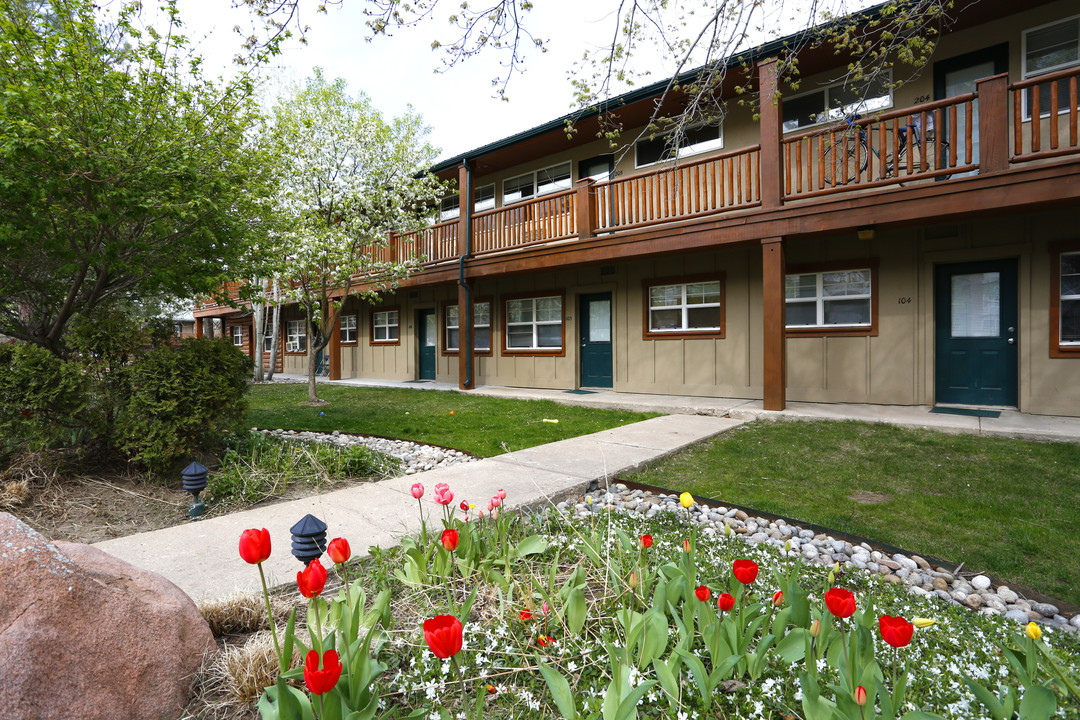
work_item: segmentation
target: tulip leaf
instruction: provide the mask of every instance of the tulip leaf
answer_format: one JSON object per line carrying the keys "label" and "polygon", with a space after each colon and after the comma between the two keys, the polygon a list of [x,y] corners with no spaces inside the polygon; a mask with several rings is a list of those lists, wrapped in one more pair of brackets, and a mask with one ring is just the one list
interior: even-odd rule
{"label": "tulip leaf", "polygon": [[941,716],[921,711],[910,711],[903,716],[901,720],[945,720]]}
{"label": "tulip leaf", "polygon": [[628,535],[620,528],[615,527],[615,529],[622,547],[626,551],[632,551],[636,549],[636,543],[632,542]]}
{"label": "tulip leaf", "polygon": [[791,623],[798,627],[805,628],[809,628],[811,622],[810,611],[810,605],[807,592],[798,582],[793,580],[785,590],[785,597],[791,609]]}
{"label": "tulip leaf", "polygon": [[565,720],[577,720],[578,714],[568,682],[563,675],[553,668],[546,664],[536,655],[536,662],[560,713]]}
{"label": "tulip leaf", "polygon": [[1056,711],[1057,703],[1054,693],[1046,687],[1039,685],[1034,685],[1026,688],[1019,708],[1020,720],[1048,720],[1052,714]]}
{"label": "tulip leaf", "polygon": [[525,538],[519,542],[516,548],[516,555],[521,558],[542,553],[548,549],[548,542],[539,535],[532,535]]}
{"label": "tulip leaf", "polygon": [[652,663],[653,659],[661,656],[666,649],[668,640],[668,630],[667,615],[653,608],[645,614],[643,625],[643,633],[638,661],[638,668],[641,669]]}
{"label": "tulip leaf", "polygon": [[580,588],[574,588],[570,593],[567,603],[567,621],[569,630],[575,635],[580,633],[584,625],[587,614],[587,606],[584,591]]}
{"label": "tulip leaf", "polygon": [[787,664],[792,664],[805,658],[806,646],[805,638],[808,632],[802,628],[796,628],[789,631],[775,647],[775,654]]}
{"label": "tulip leaf", "polygon": [[344,715],[343,710],[347,710],[343,705],[341,696],[335,688],[321,697],[321,709],[320,720],[342,720]]}
{"label": "tulip leaf", "polygon": [[1002,702],[994,695],[992,691],[968,677],[964,675],[963,679],[978,701],[988,709],[994,720],[1005,720],[1006,716]]}
{"label": "tulip leaf", "polygon": [[658,657],[654,659],[652,664],[669,704],[672,709],[678,708],[681,694],[679,685],[675,675],[678,670],[680,662],[678,655],[672,655],[671,666]]}
{"label": "tulip leaf", "polygon": [[[293,651],[295,640],[295,628],[296,610],[295,607],[290,611],[285,632],[284,645],[282,649],[281,668],[291,668]],[[273,618],[269,620],[273,624]]]}
{"label": "tulip leaf", "polygon": [[630,693],[622,698],[619,704],[616,714],[616,720],[626,720],[637,715],[637,703],[643,696],[657,684],[657,680],[648,680],[635,687]]}
{"label": "tulip leaf", "polygon": [[675,651],[693,675],[694,681],[706,709],[711,706],[712,696],[712,689],[708,684],[708,675],[701,660],[681,647],[677,647]]}

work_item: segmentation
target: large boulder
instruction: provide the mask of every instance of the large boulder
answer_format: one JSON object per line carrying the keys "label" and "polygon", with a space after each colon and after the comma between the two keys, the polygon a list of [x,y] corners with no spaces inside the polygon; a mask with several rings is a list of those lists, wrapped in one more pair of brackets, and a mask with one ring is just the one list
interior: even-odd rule
{"label": "large boulder", "polygon": [[214,648],[213,634],[189,597],[171,582],[156,574],[135,567],[88,545],[63,542],[52,543],[11,515],[0,514],[0,720],[53,720],[64,718],[123,720],[156,720],[179,717],[190,696],[193,677],[205,654]]}

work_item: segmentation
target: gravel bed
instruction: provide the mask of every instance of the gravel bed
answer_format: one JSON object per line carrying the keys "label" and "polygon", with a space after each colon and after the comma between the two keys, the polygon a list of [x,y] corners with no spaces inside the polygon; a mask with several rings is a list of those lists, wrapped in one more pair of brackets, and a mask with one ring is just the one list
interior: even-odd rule
{"label": "gravel bed", "polygon": [[341,446],[364,445],[371,449],[400,460],[400,474],[411,475],[461,463],[475,462],[481,459],[461,451],[407,441],[368,436],[346,434],[336,430],[330,433],[276,429],[252,429],[279,438],[319,442]]}

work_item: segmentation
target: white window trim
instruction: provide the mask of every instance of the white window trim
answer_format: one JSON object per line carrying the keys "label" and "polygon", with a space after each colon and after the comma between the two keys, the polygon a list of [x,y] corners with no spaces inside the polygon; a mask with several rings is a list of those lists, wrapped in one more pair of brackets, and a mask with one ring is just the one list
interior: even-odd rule
{"label": "white window trim", "polygon": [[340,343],[357,343],[356,335],[357,327],[357,316],[353,314],[351,315],[342,315],[340,319]]}
{"label": "white window trim", "polygon": [[[647,287],[649,294],[648,301],[649,321],[648,325],[650,334],[677,333],[681,334],[690,333],[717,333],[722,331],[722,326],[694,327],[689,327],[688,312],[690,308],[723,308],[723,282],[718,280],[705,280],[682,283],[658,283]],[[687,289],[689,285],[709,284],[714,283],[719,285],[720,300],[714,303],[698,303],[691,305],[687,305]],[[681,296],[679,305],[653,306],[651,294],[652,290],[659,287],[679,287]],[[654,328],[652,319],[654,310],[669,311],[677,309],[681,311],[681,326],[677,328]]]}
{"label": "white window trim", "polygon": [[[459,197],[455,195],[445,197],[440,200],[439,215],[439,222],[442,222],[458,218],[460,215],[460,206]],[[458,201],[458,205],[446,210],[445,205],[446,201],[452,199]]]}
{"label": "white window trim", "polygon": [[[573,188],[574,178],[573,162],[568,160],[528,172],[519,174],[502,181],[503,192],[502,197],[503,206],[511,205],[534,200],[543,196],[560,192]],[[569,183],[566,188],[562,187],[541,191],[539,187],[538,179],[541,172],[558,168],[565,165],[569,166]],[[506,201],[506,182],[520,179],[531,176],[533,194],[529,197],[510,201]]]}
{"label": "white window trim", "polygon": [[[557,295],[543,296],[509,299],[505,301],[506,338],[504,340],[504,349],[508,352],[551,351],[556,352],[562,350],[562,341],[558,345],[544,346],[538,345],[538,326],[545,326],[556,325],[560,326],[560,339],[562,335],[562,327],[564,320],[563,316],[562,297]],[[538,301],[546,299],[558,299],[560,304],[559,319],[555,321],[537,321],[536,305]],[[510,303],[527,302],[532,303],[532,320],[528,322],[510,322]],[[528,346],[518,346],[510,347],[509,342],[511,333],[509,328],[531,326],[532,334],[532,344]]]}
{"label": "white window trim", "polygon": [[264,329],[263,342],[263,351],[267,353],[272,352],[273,328],[273,323],[267,322]]}
{"label": "white window trim", "polygon": [[[473,326],[474,332],[474,346],[473,351],[487,352],[491,352],[490,333],[491,304],[488,300],[483,302],[474,302]],[[445,350],[448,352],[455,351],[460,351],[460,344],[455,346],[451,346],[449,340],[449,330],[459,330],[459,339],[460,337],[460,314],[458,317],[458,324],[450,325],[449,313],[451,308],[457,309],[459,306],[455,304],[446,306],[444,313],[445,336],[444,334]],[[487,346],[481,347],[475,344],[476,335],[474,331],[478,328],[489,328],[489,340]],[[479,305],[488,305],[488,323],[478,324],[476,321],[475,307]]]}
{"label": "white window trim", "polygon": [[231,329],[232,341],[234,346],[239,347],[243,345],[243,326],[233,326]]}
{"label": "white window trim", "polygon": [[[1080,57],[1075,61],[1044,69],[1029,75],[1027,65],[1027,46],[1029,33],[1055,25],[1062,24],[1071,20],[1076,22],[1080,25],[1080,14],[1062,18],[1023,30],[1021,34],[1021,77],[1025,80],[1037,77],[1080,65]],[[1029,121],[1033,118],[1028,103],[1030,88],[1026,92],[1022,92],[1022,120]],[[1058,109],[1058,114],[1068,113],[1068,108]],[[1049,118],[1051,113],[1040,113],[1040,118]],[[1078,42],[1080,42],[1080,27],[1078,28]]]}
{"label": "white window trim", "polygon": [[[824,117],[816,122],[789,130],[783,129],[783,118],[781,117],[782,133],[793,133],[805,131],[809,129],[841,121],[853,112],[859,112],[860,115],[865,114],[866,110],[854,110],[851,105],[843,108],[833,108],[829,106],[829,90],[838,87],[843,87],[847,82],[841,81],[825,85],[786,97],[787,100],[795,100],[813,94],[821,92],[825,92],[825,107],[822,113]],[[889,89],[887,95],[888,99],[887,104],[868,112],[878,112],[894,107],[894,99],[892,83],[892,69],[887,67]],[[842,111],[840,115],[833,116],[833,111]],[[865,102],[865,98],[859,102],[860,105]]]}
{"label": "white window trim", "polygon": [[306,335],[305,320],[290,320],[286,322],[287,333],[286,352],[290,352],[297,353],[306,351]]}
{"label": "white window trim", "polygon": [[1067,295],[1062,292],[1062,288],[1064,284],[1064,273],[1061,272],[1061,264],[1066,256],[1071,255],[1075,255],[1080,256],[1080,251],[1059,253],[1058,260],[1059,265],[1058,280],[1058,344],[1062,347],[1080,347],[1080,341],[1067,341],[1061,338],[1062,325],[1064,322],[1064,315],[1062,305],[1065,301],[1080,301],[1080,294]]}
{"label": "white window trim", "polygon": [[[495,183],[490,183],[473,189],[473,212],[478,213],[493,209],[496,207]],[[481,207],[481,202],[476,199],[481,190],[485,190],[491,188],[491,197],[484,202],[491,203],[487,206]]]}
{"label": "white window trim", "polygon": [[[376,343],[396,343],[400,341],[400,314],[398,310],[382,310],[380,311],[373,311],[372,316],[373,329],[372,332],[372,341]],[[398,328],[398,333],[396,337],[390,337],[390,328]],[[379,338],[379,332],[381,328],[384,332],[385,337]],[[390,315],[395,315],[393,322],[390,322]]]}
{"label": "white window trim", "polygon": [[[722,120],[718,125],[718,138],[716,139],[678,148],[673,158],[668,158],[648,163],[641,164],[638,159],[638,145],[643,140],[657,140],[671,136],[672,132],[667,132],[655,135],[651,138],[644,138],[634,143],[635,169],[653,167],[688,157],[721,149],[724,147],[724,126]],[[692,126],[688,129],[697,129],[712,124],[705,123]]]}
{"label": "white window trim", "polygon": [[[816,295],[812,298],[785,298],[785,307],[789,305],[816,303],[816,323],[796,325],[786,323],[786,329],[792,330],[811,329],[858,328],[868,328],[873,326],[873,294],[875,290],[873,283],[873,271],[871,267],[856,267],[839,270],[828,270],[813,272],[803,272],[789,273],[785,278],[789,276],[816,275]],[[828,298],[830,300],[867,300],[870,318],[865,323],[824,324],[824,306],[826,299],[823,294],[823,275],[836,272],[866,272],[870,277],[870,292],[866,294],[837,296]]]}

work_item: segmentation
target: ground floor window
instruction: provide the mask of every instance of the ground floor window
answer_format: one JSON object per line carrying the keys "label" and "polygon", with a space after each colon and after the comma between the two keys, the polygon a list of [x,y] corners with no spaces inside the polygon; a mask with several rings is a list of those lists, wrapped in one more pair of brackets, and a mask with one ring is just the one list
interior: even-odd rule
{"label": "ground floor window", "polygon": [[395,343],[399,342],[399,313],[398,309],[374,310],[372,316],[372,330],[371,341],[375,343]]}
{"label": "ground floor window", "polygon": [[650,281],[645,285],[646,319],[645,335],[655,337],[681,336],[685,334],[717,336],[723,332],[723,277],[693,278],[691,282]]}
{"label": "ground floor window", "polygon": [[356,343],[357,315],[342,315],[340,318],[340,343]]}
{"label": "ground floor window", "polygon": [[1052,357],[1080,356],[1080,240],[1051,245],[1051,304],[1050,308],[1051,330],[1050,353]]}
{"label": "ground floor window", "polygon": [[[491,305],[490,301],[473,302],[473,347],[475,352],[491,352]],[[444,351],[449,352],[457,352],[460,347],[460,330],[459,305],[449,305],[445,307],[444,316],[445,331],[444,338]]]}
{"label": "ground floor window", "polygon": [[505,306],[505,349],[510,352],[519,351],[535,351],[546,352],[561,351],[563,347],[563,338],[562,295],[507,299]]}
{"label": "ground floor window", "polygon": [[265,324],[263,340],[263,350],[268,353],[272,352],[273,338],[273,322],[266,322]]}
{"label": "ground floor window", "polygon": [[785,277],[786,325],[789,331],[803,330],[836,332],[872,330],[875,324],[874,290],[876,270],[875,266],[850,267],[810,268],[796,268]]}
{"label": "ground floor window", "polygon": [[302,352],[306,352],[306,320],[289,320],[286,324],[286,352],[298,353]]}
{"label": "ground floor window", "polygon": [[243,330],[242,326],[233,326],[231,329],[232,339],[234,346],[241,347],[243,344]]}

